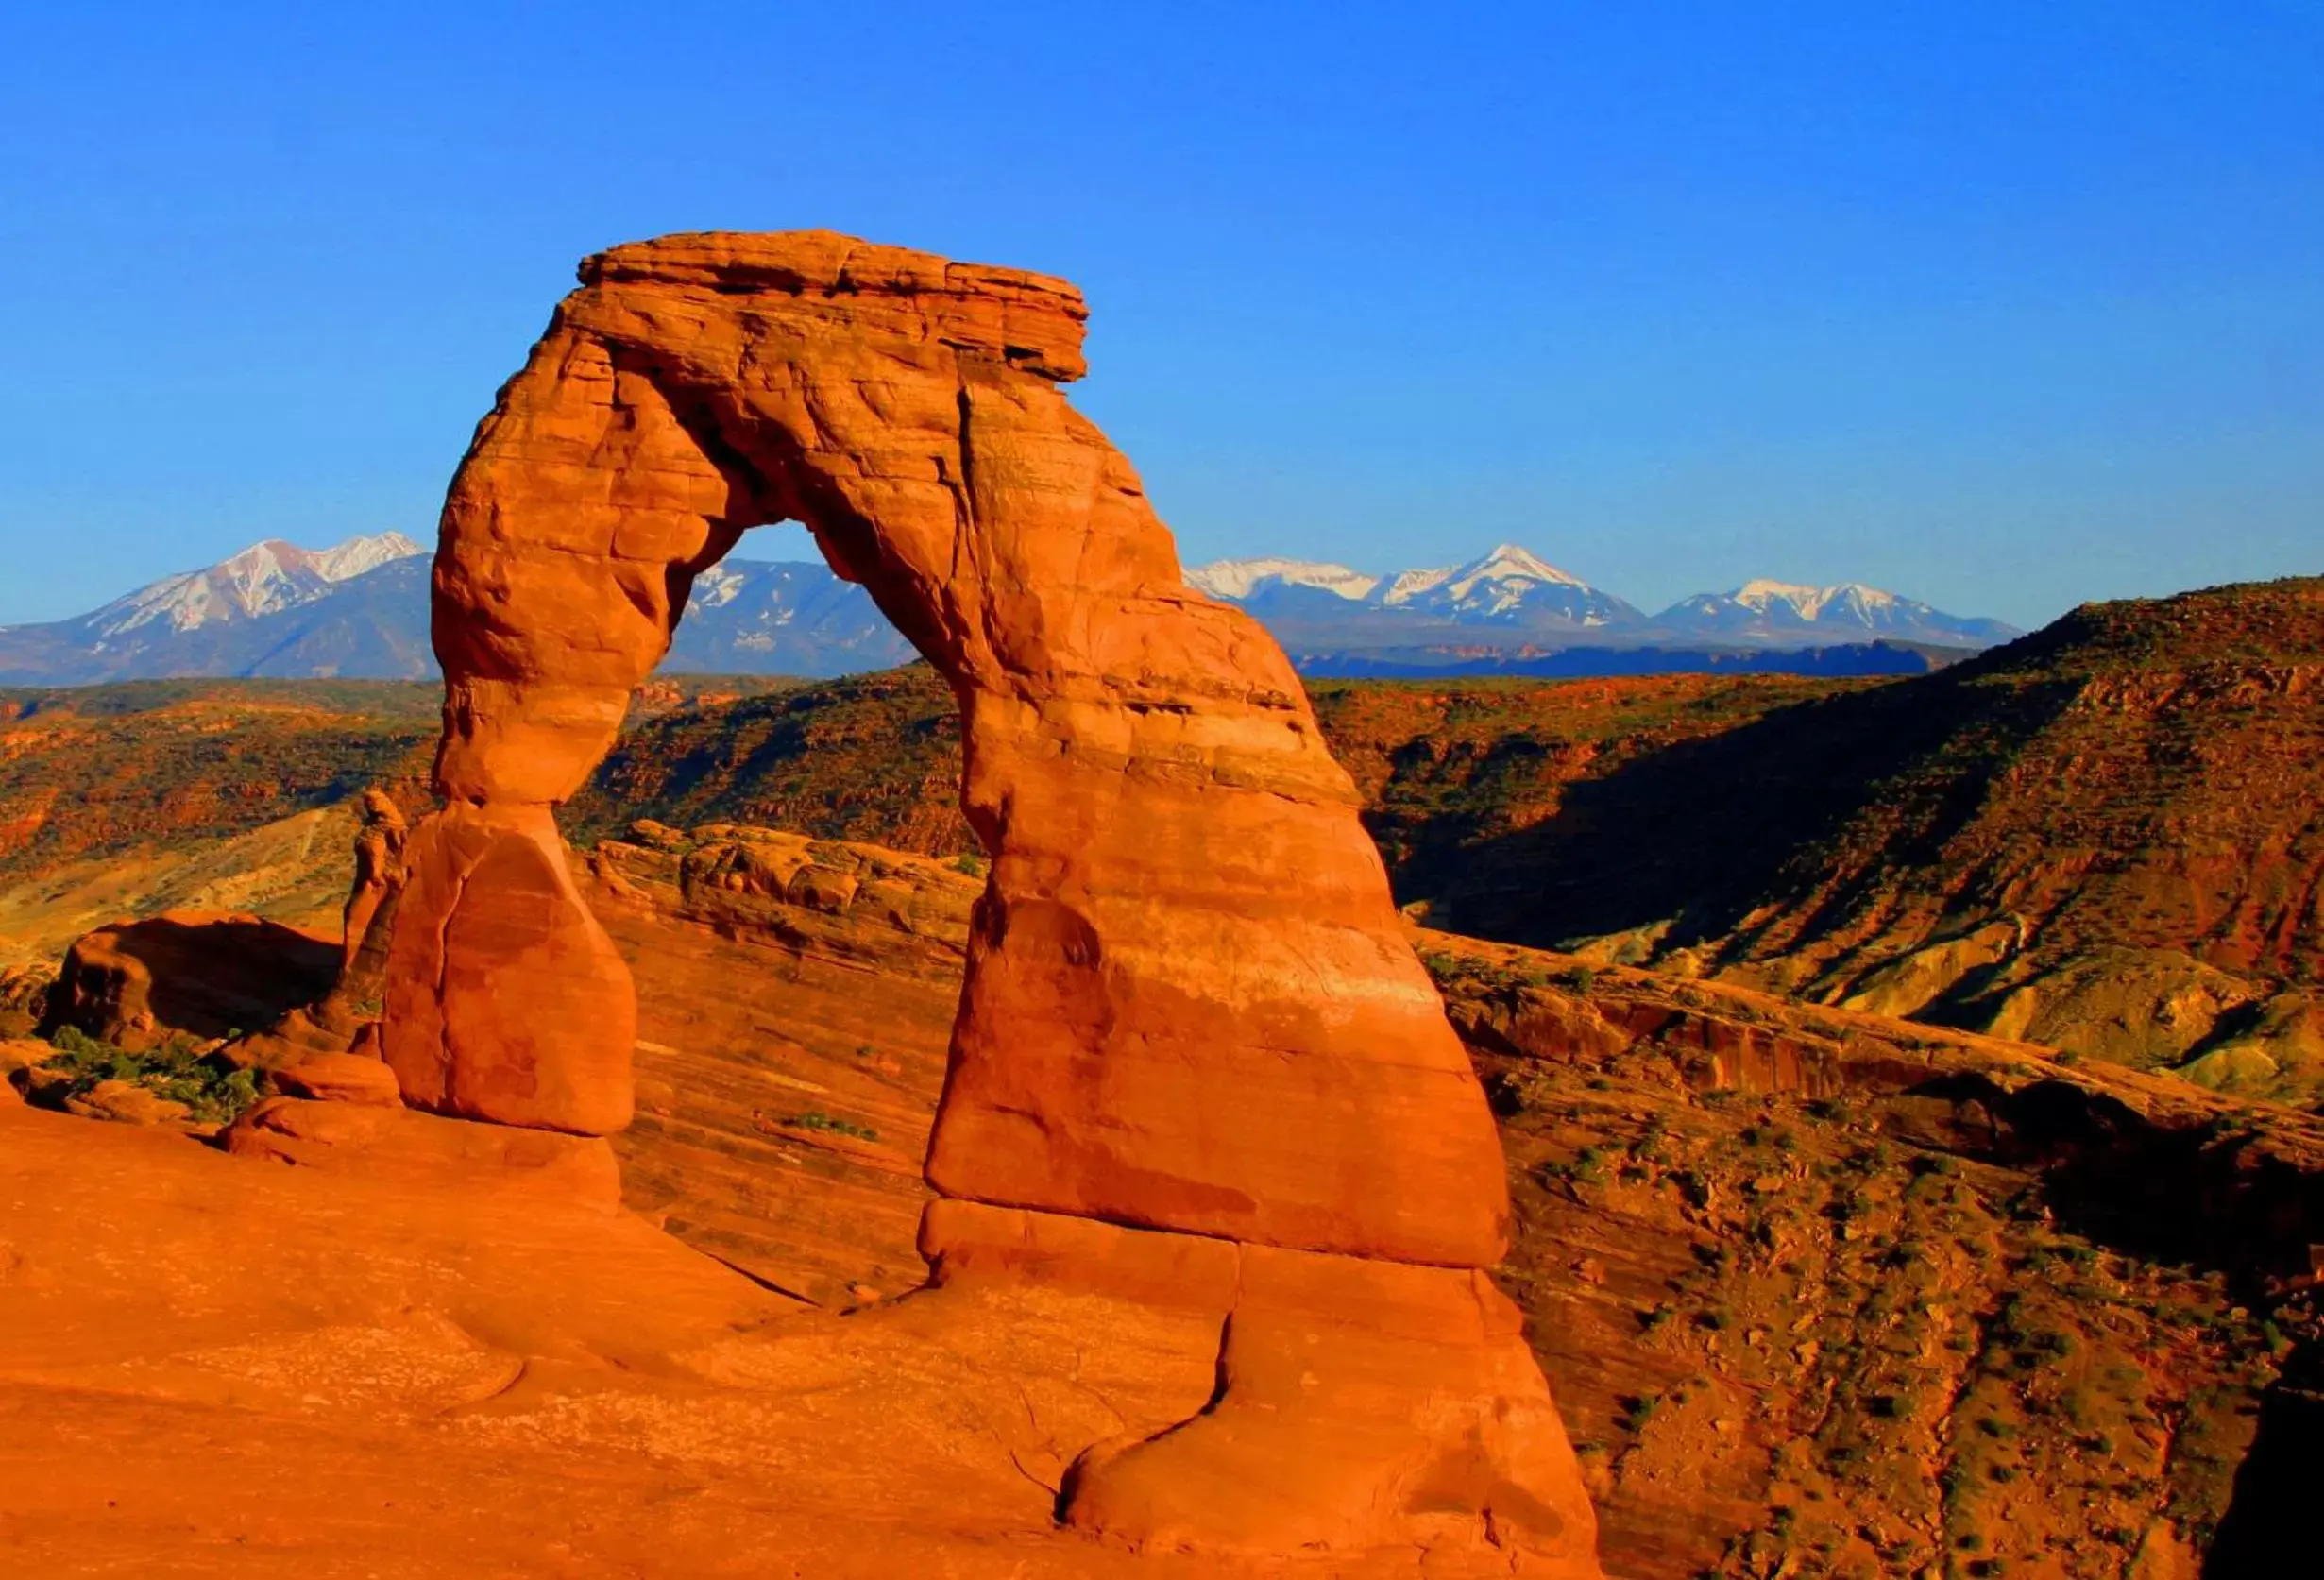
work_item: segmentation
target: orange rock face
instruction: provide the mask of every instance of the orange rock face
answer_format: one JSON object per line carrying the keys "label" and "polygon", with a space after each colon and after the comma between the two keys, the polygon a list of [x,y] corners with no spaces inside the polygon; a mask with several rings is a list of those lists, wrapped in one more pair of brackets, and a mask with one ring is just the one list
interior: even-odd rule
{"label": "orange rock face", "polygon": [[[581,787],[668,641],[692,583],[756,524],[797,519],[948,679],[962,709],[965,812],[991,855],[926,1174],[955,1202],[1160,1232],[1123,1255],[1175,1266],[1181,1236],[1241,1246],[1253,1283],[1226,1352],[1227,1394],[1193,1426],[1151,1444],[1094,1451],[1077,1471],[1073,1518],[1134,1543],[1259,1549],[1392,1544],[1446,1525],[1592,1573],[1589,1515],[1536,1370],[1474,1287],[1504,1245],[1508,1201],[1484,1097],[1393,911],[1383,866],[1287,659],[1247,615],[1192,593],[1132,468],[1057,388],[1081,373],[1082,300],[1062,281],[810,233],[673,236],[597,255],[479,433],[448,497],[434,576],[434,642],[448,679],[437,781],[449,806],[412,830],[387,977],[383,1050],[408,1102],[451,1116],[599,1135],[628,1121],[636,1017],[629,976],[568,875],[551,809]],[[985,1255],[1011,1217],[931,1215],[923,1244],[938,1261]],[[1311,1475],[1289,1448],[1334,1455]],[[1242,1488],[1230,1515],[1208,1486]]]}
{"label": "orange rock face", "polygon": [[405,852],[409,876],[401,893],[384,991],[383,1054],[412,1104],[450,1115],[592,1134],[608,1134],[626,1126],[632,1113],[631,1050],[636,1035],[635,998],[626,968],[575,890],[552,820],[546,806],[455,804],[416,828]]}

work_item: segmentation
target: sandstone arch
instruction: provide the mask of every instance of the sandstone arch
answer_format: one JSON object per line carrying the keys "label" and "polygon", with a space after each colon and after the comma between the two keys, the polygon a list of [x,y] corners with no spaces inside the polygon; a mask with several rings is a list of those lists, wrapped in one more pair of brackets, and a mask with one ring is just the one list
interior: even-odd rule
{"label": "sandstone arch", "polygon": [[1478,1271],[1501,1254],[1507,1213],[1500,1149],[1481,1091],[1394,914],[1383,868],[1284,655],[1247,616],[1192,593],[1132,468],[1057,388],[1083,372],[1081,297],[1063,281],[811,233],[677,235],[598,254],[479,432],[448,496],[434,577],[434,642],[448,677],[437,813],[414,829],[391,955],[382,1045],[411,1103],[462,1118],[601,1134],[627,1122],[634,1010],[626,972],[571,887],[552,814],[609,747],[632,689],[661,657],[691,582],[755,524],[796,518],[951,682],[963,713],[968,815],[991,855],[927,1176],[941,1196],[922,1233],[940,1278],[1064,1278],[1214,1307],[1227,1321],[1222,1394],[1206,1415],[1152,1442],[1102,1446],[1076,1472],[1070,1517],[1137,1538],[1233,1546],[1378,1544],[1450,1527],[1593,1574],[1591,1519],[1555,1416],[1508,1306]]}

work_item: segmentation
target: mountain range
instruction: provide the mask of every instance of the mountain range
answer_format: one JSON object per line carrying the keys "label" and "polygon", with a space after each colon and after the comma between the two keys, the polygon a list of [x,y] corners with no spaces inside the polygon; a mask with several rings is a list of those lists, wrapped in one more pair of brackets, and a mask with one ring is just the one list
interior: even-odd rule
{"label": "mountain range", "polygon": [[[1998,620],[1960,618],[1858,583],[1817,587],[1756,579],[1730,592],[1696,594],[1653,616],[1511,544],[1462,565],[1375,575],[1336,564],[1282,558],[1223,560],[1189,570],[1189,585],[1261,619],[1307,674],[1615,673],[1758,669],[1825,675],[1919,671],[2020,634]],[[401,534],[387,532],[313,552],[270,539],[211,567],[161,579],[72,620],[0,627],[0,683],[51,687],[166,676],[428,678],[437,673],[428,637],[427,549]],[[731,559],[698,577],[665,671],[823,677],[892,666],[915,655],[859,586],[841,581],[822,564]]]}
{"label": "mountain range", "polygon": [[[173,676],[278,678],[433,678],[439,673],[429,641],[429,550],[391,532],[313,552],[275,540],[254,546],[207,569],[164,578],[72,620],[0,628],[0,684],[60,686]],[[891,667],[916,655],[858,586],[840,581],[822,564],[729,560],[700,576],[664,668],[674,672],[825,676]]]}
{"label": "mountain range", "polygon": [[324,552],[308,552],[280,541],[262,542],[207,569],[163,578],[76,619],[51,623],[0,627],[0,679],[15,684],[69,685],[173,676],[229,676],[414,678],[433,672],[427,617],[428,551],[399,533],[354,538]]}
{"label": "mountain range", "polygon": [[1275,558],[1221,561],[1190,570],[1187,580],[1201,591],[1248,608],[1297,654],[1318,647],[1426,647],[1433,644],[1484,645],[1492,634],[1568,646],[1791,648],[1885,640],[1977,651],[2023,634],[1996,620],[1958,618],[1923,603],[1858,584],[1814,586],[1756,578],[1729,592],[1695,594],[1653,616],[1509,543],[1464,564],[1376,577],[1338,564]]}

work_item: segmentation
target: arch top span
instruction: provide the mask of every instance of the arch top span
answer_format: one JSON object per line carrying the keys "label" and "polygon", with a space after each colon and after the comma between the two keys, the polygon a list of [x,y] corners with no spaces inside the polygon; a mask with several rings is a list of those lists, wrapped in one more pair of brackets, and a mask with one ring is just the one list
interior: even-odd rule
{"label": "arch top span", "polygon": [[796,311],[811,314],[815,300],[841,303],[831,315],[869,329],[891,304],[910,331],[969,352],[997,356],[1010,365],[1059,382],[1076,381],[1088,371],[1081,346],[1088,312],[1081,292],[1069,281],[1029,271],[953,262],[936,255],[867,242],[831,231],[808,230],[777,233],[690,232],[616,246],[584,260],[576,272],[584,288],[638,284],[722,294],[791,297]]}
{"label": "arch top span", "polygon": [[[1192,594],[1133,467],[1056,387],[1083,372],[1081,295],[1064,281],[811,231],[768,235],[692,233],[598,253],[480,431],[448,497],[437,565],[435,642],[451,685],[439,781],[454,800],[557,803],[572,794],[612,739],[630,691],[661,658],[692,581],[755,524],[801,520],[840,576],[862,583],[882,610],[955,685],[1039,705],[1065,698],[1179,710],[1186,732],[1216,735],[1224,713],[1241,717],[1249,772],[1271,770],[1297,794],[1352,801],[1352,787],[1313,742],[1255,738],[1312,731],[1296,675],[1273,643],[1237,613]],[[500,749],[499,729],[523,731],[522,750]]]}

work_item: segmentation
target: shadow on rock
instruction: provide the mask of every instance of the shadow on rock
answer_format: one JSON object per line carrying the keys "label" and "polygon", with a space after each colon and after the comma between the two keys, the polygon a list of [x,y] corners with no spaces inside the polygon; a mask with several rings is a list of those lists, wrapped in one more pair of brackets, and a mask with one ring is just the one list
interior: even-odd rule
{"label": "shadow on rock", "polygon": [[335,942],[251,915],[174,911],[157,917],[116,925],[87,934],[69,950],[59,981],[49,994],[42,1031],[46,1035],[67,1026],[131,1051],[143,1051],[181,1033],[205,1042],[272,1024],[295,1007],[310,1002],[330,989],[338,972],[341,952]]}

